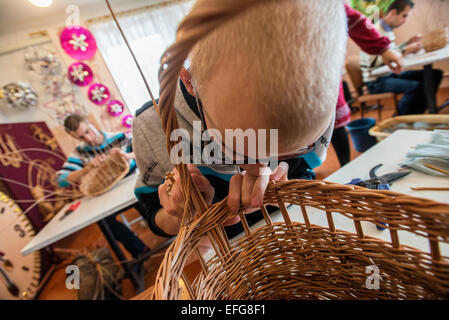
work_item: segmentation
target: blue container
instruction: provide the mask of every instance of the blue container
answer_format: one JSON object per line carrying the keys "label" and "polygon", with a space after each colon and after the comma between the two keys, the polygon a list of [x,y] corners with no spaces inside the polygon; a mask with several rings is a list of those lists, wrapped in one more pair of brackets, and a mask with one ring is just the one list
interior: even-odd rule
{"label": "blue container", "polygon": [[369,130],[375,125],[376,121],[374,118],[363,118],[351,122],[347,125],[347,129],[351,136],[355,149],[359,152],[363,152],[374,146],[377,142],[376,138],[370,135],[369,134]]}

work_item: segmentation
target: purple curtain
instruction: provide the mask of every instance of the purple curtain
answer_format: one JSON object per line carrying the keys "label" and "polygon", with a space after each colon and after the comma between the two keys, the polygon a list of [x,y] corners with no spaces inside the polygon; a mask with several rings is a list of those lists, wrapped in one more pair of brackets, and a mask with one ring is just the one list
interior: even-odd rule
{"label": "purple curtain", "polygon": [[[40,151],[23,151],[30,160],[41,159],[41,160],[54,159],[50,162],[54,169],[59,170],[62,166],[64,161],[62,160],[65,156],[59,146],[55,150],[51,150],[48,146],[41,142],[33,136],[33,130],[31,126],[38,127],[47,135],[53,139],[53,135],[45,123],[45,122],[32,122],[28,123],[0,124],[0,132],[3,138],[8,134],[13,137],[16,146],[18,150],[33,148],[43,149]],[[28,185],[28,171],[29,163],[21,162],[20,168],[16,168],[12,166],[5,166],[0,162],[0,176],[9,180],[12,180],[22,184]],[[30,189],[12,182],[3,181],[12,195],[14,200],[34,200],[31,194]],[[43,219],[36,205],[27,214],[36,232],[40,231],[44,226]],[[18,203],[23,211],[27,210],[33,203]],[[36,181],[36,170],[33,170],[33,181]],[[59,154],[60,157],[51,154],[50,151]]]}

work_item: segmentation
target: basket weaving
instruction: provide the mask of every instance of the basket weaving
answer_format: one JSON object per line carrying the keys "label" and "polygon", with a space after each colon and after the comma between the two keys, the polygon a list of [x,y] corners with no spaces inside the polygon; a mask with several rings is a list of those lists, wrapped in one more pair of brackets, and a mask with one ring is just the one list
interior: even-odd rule
{"label": "basket weaving", "polygon": [[[328,182],[295,180],[270,185],[265,197],[265,203],[276,203],[280,206],[284,222],[272,223],[269,215],[263,209],[266,225],[252,231],[247,228],[246,236],[234,243],[229,243],[220,226],[229,218],[230,213],[225,201],[215,205],[181,230],[177,238],[168,251],[159,271],[154,293],[155,299],[180,299],[178,280],[182,275],[185,261],[190,254],[197,254],[196,246],[203,237],[209,238],[217,254],[207,262],[201,258],[202,272],[192,284],[185,280],[191,298],[198,299],[422,299],[449,298],[449,260],[439,252],[439,241],[447,243],[449,239],[449,206],[387,191],[374,191],[354,186],[346,186]],[[398,234],[404,231],[429,239],[430,252],[424,252],[400,243]],[[391,241],[386,241],[365,235],[363,226],[367,226],[366,222],[371,222],[380,226],[386,222]],[[380,271],[379,290],[366,288],[367,266],[376,265]],[[339,214],[349,218],[355,233],[336,229],[334,222],[340,218]],[[303,222],[296,222],[286,208],[285,203],[298,205]],[[326,217],[328,227],[314,225],[309,222],[318,215]]]}
{"label": "basket weaving", "polygon": [[448,28],[442,28],[437,30],[436,30],[424,35],[422,40],[424,49],[427,51],[425,52],[430,52],[438,50],[446,47],[449,42],[449,33]]}
{"label": "basket weaving", "polygon": [[[245,230],[245,236],[237,241],[230,242],[226,235],[223,225],[232,215],[227,205],[226,199],[208,208],[196,185],[192,181],[186,164],[179,164],[178,169],[186,201],[183,219],[178,236],[168,249],[157,275],[152,298],[157,299],[179,299],[181,295],[180,282],[184,282],[191,299],[404,299],[449,298],[449,259],[440,250],[440,243],[449,244],[449,205],[412,197],[388,191],[374,191],[359,187],[319,181],[292,180],[285,182],[271,183],[265,193],[264,204],[275,203],[281,210],[283,221],[274,223],[263,205],[261,209],[265,218],[265,225],[252,230],[248,227],[242,208],[239,214]],[[179,26],[177,42],[166,51],[161,60],[160,79],[161,87],[160,100],[156,106],[167,137],[167,150],[171,150],[175,143],[169,140],[170,134],[178,125],[173,105],[179,72],[190,50],[197,41],[228,20],[253,5],[262,5],[266,0],[230,0],[226,1],[206,1],[195,7]],[[196,255],[201,265],[201,272],[193,282],[184,276],[184,268],[191,255]],[[420,237],[428,244],[428,252],[404,245],[400,240],[403,232]],[[366,286],[367,275],[366,268],[373,265],[378,267],[380,272],[380,287],[375,290]],[[368,236],[364,229],[374,224],[386,227],[385,233],[392,239],[384,240]],[[210,260],[202,256],[198,249],[199,243],[207,238],[216,254]],[[318,216],[325,217],[326,225],[315,225],[310,222]],[[299,217],[295,217],[286,207],[290,204],[294,204]],[[351,231],[337,228],[344,218]]]}
{"label": "basket weaving", "polygon": [[394,132],[394,130],[401,129],[409,129],[416,130],[414,129],[428,130],[441,129],[439,130],[449,129],[449,115],[433,115],[429,114],[427,115],[411,115],[399,116],[387,119],[381,122],[369,130],[369,135],[376,137],[378,141],[380,141],[386,138]]}
{"label": "basket weaving", "polygon": [[94,168],[82,178],[79,188],[82,194],[88,196],[97,196],[109,190],[129,172],[129,163],[124,157],[114,152],[113,154],[109,154],[105,161],[102,162],[100,166]]}

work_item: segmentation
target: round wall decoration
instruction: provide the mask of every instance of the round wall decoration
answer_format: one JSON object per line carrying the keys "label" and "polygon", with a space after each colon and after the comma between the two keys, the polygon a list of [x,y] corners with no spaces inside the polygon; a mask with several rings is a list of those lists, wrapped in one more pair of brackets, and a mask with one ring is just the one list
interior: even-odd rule
{"label": "round wall decoration", "polygon": [[90,86],[88,92],[88,96],[90,100],[94,103],[98,105],[103,105],[110,98],[110,94],[109,90],[105,85],[98,83],[97,83]]}
{"label": "round wall decoration", "polygon": [[87,29],[83,27],[78,26],[65,27],[60,36],[61,45],[64,50],[68,55],[74,59],[79,60],[87,60],[91,58],[95,55],[97,48],[96,42],[91,32]]}
{"label": "round wall decoration", "polygon": [[131,115],[126,115],[126,116],[122,118],[122,122],[123,126],[125,126],[127,128],[131,128],[132,126],[133,120],[133,116]]}
{"label": "round wall decoration", "polygon": [[116,117],[121,115],[124,111],[125,110],[124,106],[122,102],[118,100],[110,100],[107,105],[107,109],[110,115]]}
{"label": "round wall decoration", "polygon": [[68,69],[68,77],[71,82],[79,86],[85,86],[91,83],[91,82],[93,78],[93,73],[91,69],[87,64],[80,62],[76,62],[72,64],[71,64]]}

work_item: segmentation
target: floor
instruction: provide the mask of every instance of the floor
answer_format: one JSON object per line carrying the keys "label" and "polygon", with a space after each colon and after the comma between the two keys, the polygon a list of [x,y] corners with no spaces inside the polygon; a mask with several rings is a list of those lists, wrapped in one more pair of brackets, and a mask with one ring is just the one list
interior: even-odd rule
{"label": "floor", "polygon": [[[47,283],[42,290],[38,298],[40,300],[66,300],[77,299],[76,290],[68,290],[65,285],[66,276],[65,272],[65,268],[75,256],[80,253],[76,251],[86,248],[91,251],[97,247],[108,246],[97,225],[92,225],[62,240],[55,244],[55,248],[62,248],[68,252],[62,252],[57,254],[63,261],[56,266]],[[147,288],[153,285],[157,272],[159,266],[163,258],[164,250],[152,256],[144,265],[145,273],[145,284]],[[334,149],[330,147],[327,158],[324,164],[316,170],[318,179],[324,179],[340,168]],[[159,237],[155,237],[143,223],[135,223],[132,228],[144,242],[152,248],[155,248],[163,239]],[[123,299],[129,299],[137,295],[129,280],[126,279],[122,281],[122,293]],[[394,112],[393,101],[385,101],[385,107],[382,113],[382,120],[392,116]],[[439,91],[438,98],[438,105],[449,99],[449,87]],[[139,215],[135,210],[132,209],[124,213],[128,220],[131,220]],[[351,159],[355,158],[360,154],[353,147],[351,142]],[[368,111],[365,116],[376,118],[378,117],[377,111]],[[352,116],[353,120],[360,118],[360,113],[355,111]],[[449,107],[440,112],[445,114],[449,114]],[[126,250],[123,251],[127,254]]]}

